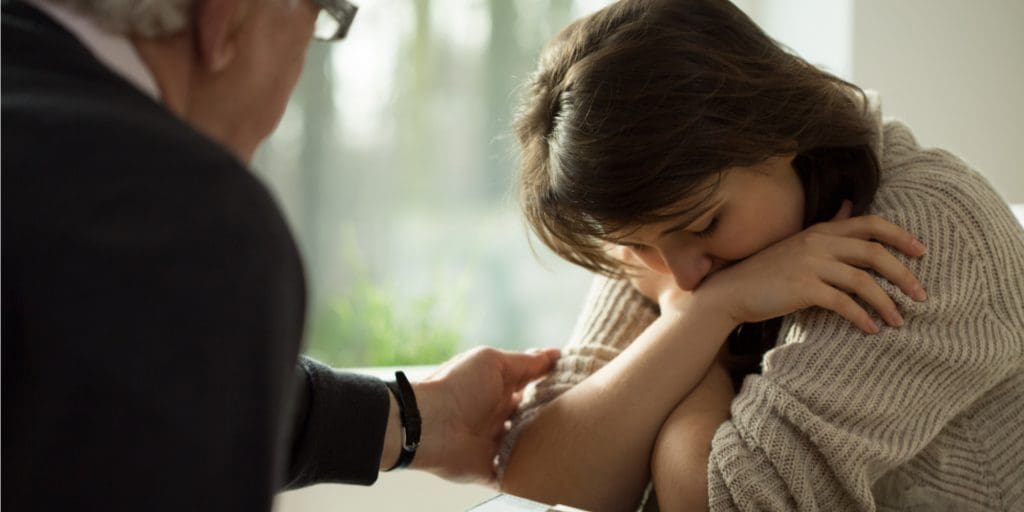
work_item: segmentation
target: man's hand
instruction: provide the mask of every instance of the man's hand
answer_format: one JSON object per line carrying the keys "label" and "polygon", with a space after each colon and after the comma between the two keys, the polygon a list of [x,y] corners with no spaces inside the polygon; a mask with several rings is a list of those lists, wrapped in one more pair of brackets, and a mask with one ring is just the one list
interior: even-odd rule
{"label": "man's hand", "polygon": [[427,470],[449,480],[493,483],[495,479],[494,459],[506,431],[505,424],[518,405],[523,387],[528,383],[547,374],[560,354],[558,348],[524,353],[507,352],[491,348],[481,347],[456,356],[440,368],[425,381],[413,384],[423,420],[422,441],[412,464],[413,468]]}

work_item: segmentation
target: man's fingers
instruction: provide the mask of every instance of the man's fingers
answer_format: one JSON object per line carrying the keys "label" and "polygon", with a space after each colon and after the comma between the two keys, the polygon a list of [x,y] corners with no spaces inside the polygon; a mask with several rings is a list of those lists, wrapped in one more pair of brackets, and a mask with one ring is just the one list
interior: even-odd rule
{"label": "man's fingers", "polygon": [[513,408],[517,407],[521,402],[523,398],[523,391],[521,390],[516,390],[512,395]]}
{"label": "man's fingers", "polygon": [[506,430],[505,423],[513,416],[522,400],[522,393],[517,391],[518,392],[513,393],[510,399],[505,401],[501,406],[497,408],[497,413],[496,417],[501,419],[497,428],[502,432]]}
{"label": "man's fingers", "polygon": [[517,391],[528,383],[547,374],[552,369],[560,354],[560,350],[555,348],[537,349],[526,352],[501,352],[504,360],[503,373],[506,385],[512,384]]}

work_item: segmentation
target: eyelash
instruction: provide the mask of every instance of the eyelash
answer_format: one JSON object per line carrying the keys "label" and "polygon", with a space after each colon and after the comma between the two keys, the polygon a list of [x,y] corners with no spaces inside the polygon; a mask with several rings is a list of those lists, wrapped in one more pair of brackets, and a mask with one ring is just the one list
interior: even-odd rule
{"label": "eyelash", "polygon": [[[713,235],[714,231],[718,224],[718,217],[715,217],[704,230],[693,234],[701,238],[708,238]],[[634,251],[639,252],[647,249],[647,246],[639,244],[627,243],[623,243],[624,246]]]}
{"label": "eyelash", "polygon": [[706,228],[700,232],[694,234],[701,238],[707,238],[711,236],[717,226],[718,222],[718,217],[714,217]]}

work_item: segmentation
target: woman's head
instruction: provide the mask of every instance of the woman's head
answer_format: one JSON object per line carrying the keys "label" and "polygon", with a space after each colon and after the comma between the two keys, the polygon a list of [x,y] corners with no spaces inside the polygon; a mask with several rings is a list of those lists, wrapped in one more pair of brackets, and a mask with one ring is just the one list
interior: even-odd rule
{"label": "woman's head", "polygon": [[697,199],[685,198],[669,210],[685,212],[669,218],[629,227],[609,237],[615,241],[610,254],[618,260],[646,267],[659,273],[670,274],[680,289],[693,290],[711,273],[760,250],[801,230],[803,225],[804,194],[801,182],[792,167],[792,155],[772,156],[753,166],[732,167],[716,175],[716,181],[707,193],[694,194]]}
{"label": "woman's head", "polygon": [[642,262],[656,271],[671,271],[682,288],[695,287],[708,272],[747,256],[809,224],[832,217],[843,199],[850,199],[858,213],[870,202],[878,181],[878,163],[870,148],[875,134],[865,114],[866,104],[858,88],[819,70],[781,48],[740,11],[726,0],[623,0],[564,29],[545,49],[516,123],[517,137],[522,149],[520,198],[528,221],[539,237],[559,255],[594,271],[616,275],[622,265],[606,251],[609,243],[631,245]]}

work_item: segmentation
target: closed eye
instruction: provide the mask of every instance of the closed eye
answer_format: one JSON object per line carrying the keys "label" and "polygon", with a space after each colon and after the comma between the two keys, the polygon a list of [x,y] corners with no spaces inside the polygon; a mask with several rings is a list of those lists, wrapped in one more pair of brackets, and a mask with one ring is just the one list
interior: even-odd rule
{"label": "closed eye", "polygon": [[699,232],[695,233],[695,235],[701,238],[706,238],[710,237],[713,233],[718,224],[718,217],[714,217],[711,221],[706,228]]}

